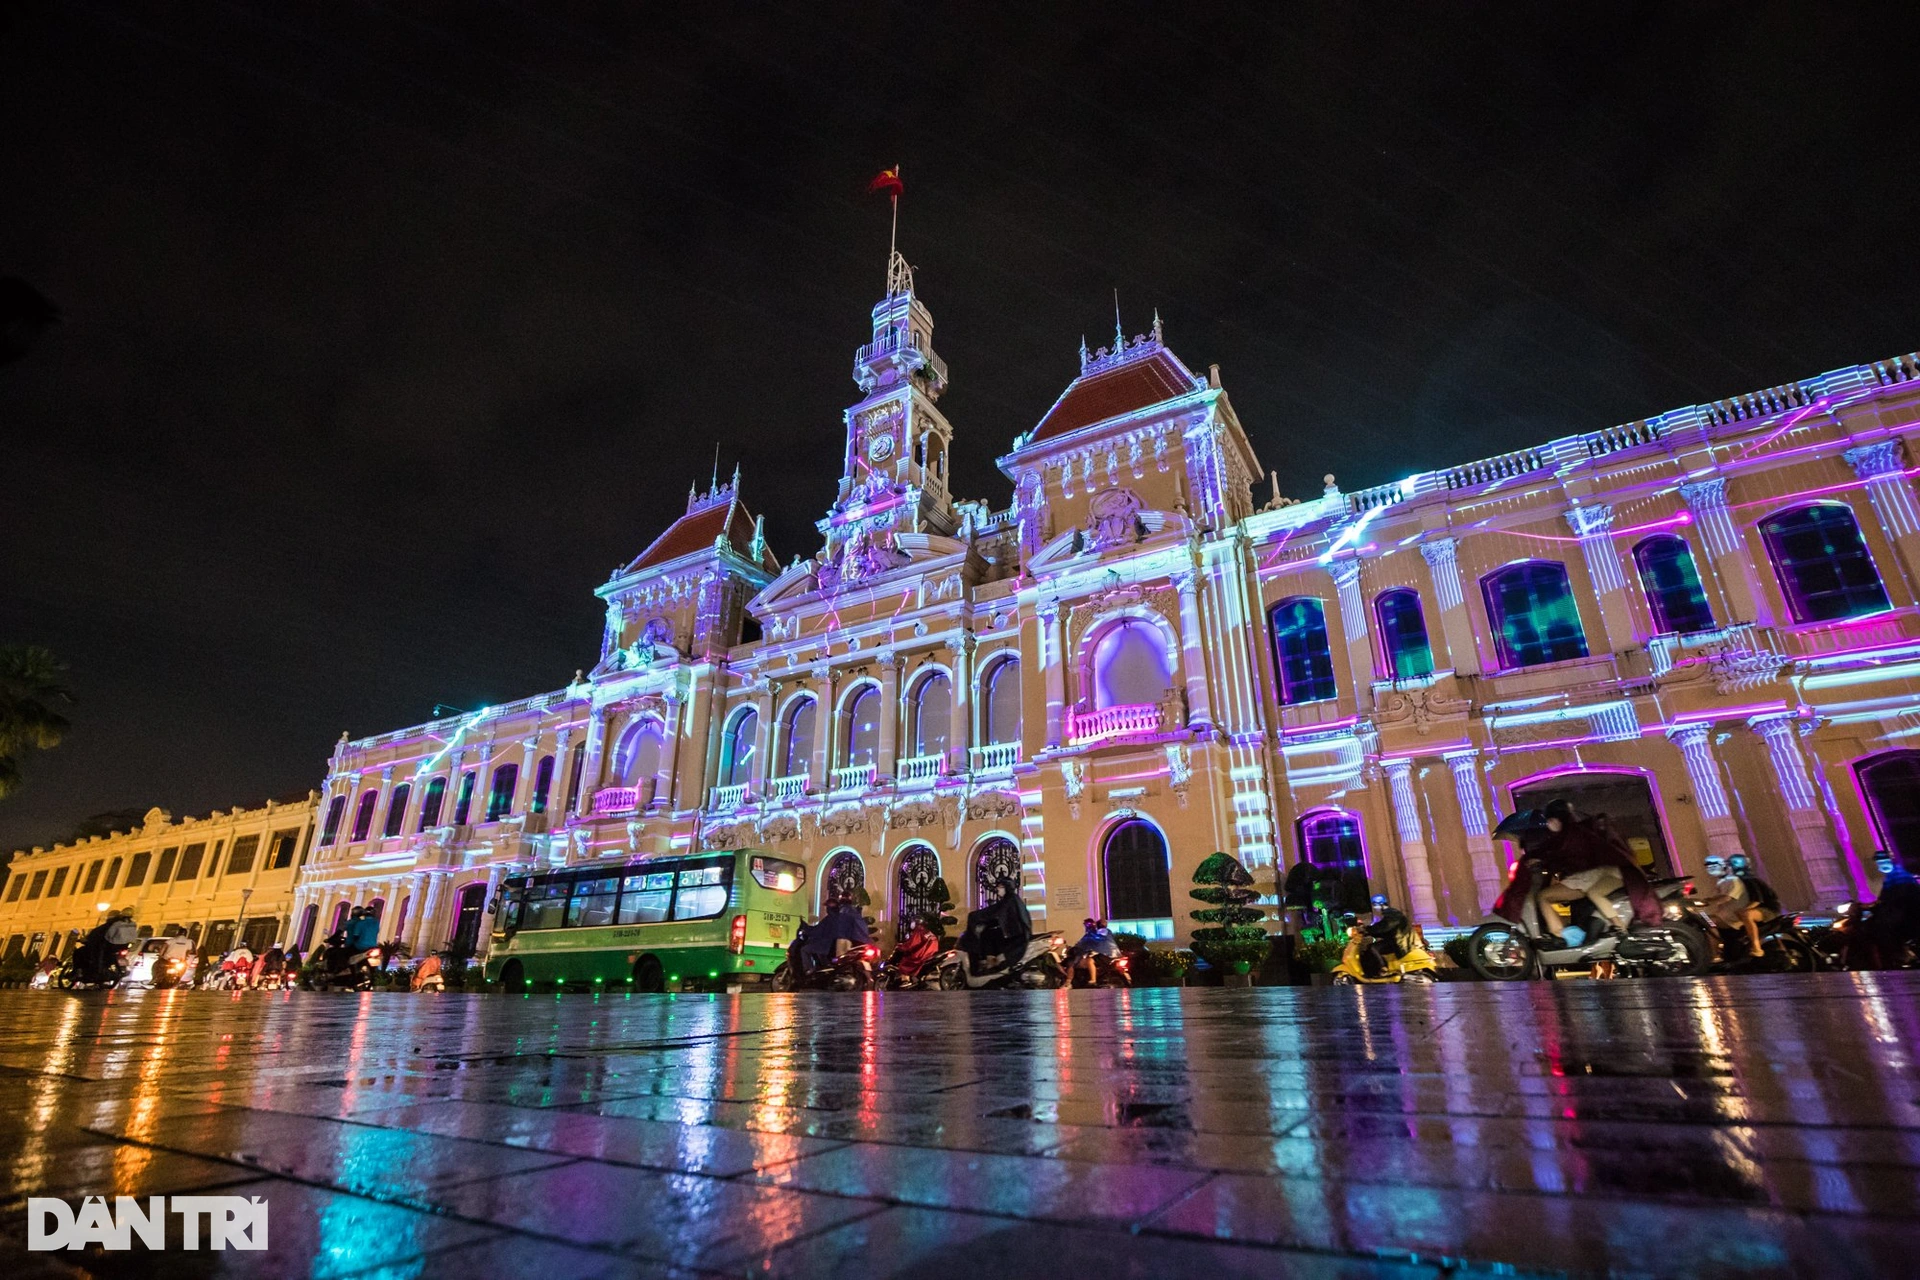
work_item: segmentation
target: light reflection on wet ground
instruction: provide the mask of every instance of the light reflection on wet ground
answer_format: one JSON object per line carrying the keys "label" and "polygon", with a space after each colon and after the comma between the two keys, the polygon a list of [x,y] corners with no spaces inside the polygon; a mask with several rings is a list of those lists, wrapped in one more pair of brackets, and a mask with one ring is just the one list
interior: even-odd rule
{"label": "light reflection on wet ground", "polygon": [[[1430,988],[860,995],[551,997],[154,993],[112,997],[0,992],[0,1273],[70,1274],[23,1248],[25,1195],[263,1194],[272,1211],[270,1253],[175,1255],[167,1274],[379,1276],[1035,1276],[1426,1274],[1507,1264],[1525,1271],[1675,1275],[1909,1274],[1920,1245],[1920,974]],[[94,1275],[151,1275],[153,1259],[140,1255],[90,1256]]]}

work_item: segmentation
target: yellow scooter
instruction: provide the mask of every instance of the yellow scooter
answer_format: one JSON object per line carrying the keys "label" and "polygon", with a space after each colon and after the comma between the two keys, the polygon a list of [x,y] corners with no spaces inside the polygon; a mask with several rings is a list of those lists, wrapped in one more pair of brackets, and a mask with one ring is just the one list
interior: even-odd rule
{"label": "yellow scooter", "polygon": [[1340,961],[1332,971],[1334,984],[1432,983],[1437,981],[1437,966],[1427,947],[1423,932],[1400,911],[1389,907],[1370,925],[1349,924],[1347,941]]}

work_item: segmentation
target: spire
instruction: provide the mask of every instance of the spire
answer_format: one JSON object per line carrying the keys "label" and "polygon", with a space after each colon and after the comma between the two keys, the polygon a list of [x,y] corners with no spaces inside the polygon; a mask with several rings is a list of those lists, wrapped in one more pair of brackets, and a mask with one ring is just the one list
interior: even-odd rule
{"label": "spire", "polygon": [[1115,343],[1112,351],[1117,355],[1126,349],[1126,343],[1121,318],[1117,287],[1113,291],[1115,319]]}
{"label": "spire", "polygon": [[1156,306],[1153,311],[1153,318],[1151,332],[1152,339],[1155,344],[1163,345],[1163,335],[1162,322]]}
{"label": "spire", "polygon": [[1083,333],[1080,341],[1079,354],[1080,368],[1084,372],[1090,361],[1090,354],[1086,338]]}
{"label": "spire", "polygon": [[757,564],[764,561],[767,550],[764,527],[764,515],[755,516],[753,537],[750,546],[750,558]]}

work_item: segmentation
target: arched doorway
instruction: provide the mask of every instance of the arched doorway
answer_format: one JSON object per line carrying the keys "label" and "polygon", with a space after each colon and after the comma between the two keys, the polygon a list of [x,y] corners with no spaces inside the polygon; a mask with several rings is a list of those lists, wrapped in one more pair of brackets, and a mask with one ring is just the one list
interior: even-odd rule
{"label": "arched doorway", "polygon": [[909,845],[899,856],[896,880],[896,928],[905,931],[917,919],[927,919],[931,927],[935,927],[940,916],[942,903],[935,887],[941,876],[938,856],[930,846],[923,844]]}
{"label": "arched doorway", "polygon": [[823,911],[830,902],[846,899],[857,901],[864,890],[864,863],[855,851],[842,849],[830,856],[822,873],[819,908]]}
{"label": "arched doorway", "polygon": [[455,921],[449,950],[456,959],[469,959],[477,952],[486,899],[486,886],[484,882],[474,882],[463,887],[456,898]]}
{"label": "arched doorway", "polygon": [[1134,818],[1119,823],[1107,834],[1102,848],[1105,877],[1105,914],[1113,929],[1137,934],[1150,939],[1170,939],[1174,936],[1167,843],[1156,826],[1142,819]]}
{"label": "arched doorway", "polygon": [[345,926],[350,910],[350,903],[344,899],[337,903],[331,918],[328,930],[328,936],[338,932]]}
{"label": "arched doorway", "polygon": [[1586,769],[1518,780],[1508,788],[1515,810],[1542,808],[1555,799],[1565,799],[1584,816],[1605,815],[1609,826],[1627,843],[1637,861],[1651,878],[1674,876],[1674,862],[1652,785],[1646,776],[1636,772]]}
{"label": "arched doorway", "polygon": [[1000,899],[1004,883],[1009,880],[1017,885],[1022,883],[1023,862],[1017,845],[1011,838],[996,835],[985,838],[976,848],[974,856],[974,881],[976,906],[983,908]]}
{"label": "arched doorway", "polygon": [[1910,865],[1920,865],[1920,750],[1895,750],[1874,755],[1855,763],[1854,768],[1881,848],[1900,857]]}
{"label": "arched doorway", "polygon": [[294,942],[303,952],[310,950],[313,943],[313,934],[317,924],[319,911],[319,904],[309,904],[302,914]]}

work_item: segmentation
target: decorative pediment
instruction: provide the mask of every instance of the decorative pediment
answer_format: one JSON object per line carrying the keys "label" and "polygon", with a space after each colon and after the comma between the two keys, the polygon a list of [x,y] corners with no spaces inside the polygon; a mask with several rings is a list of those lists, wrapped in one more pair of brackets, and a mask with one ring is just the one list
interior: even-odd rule
{"label": "decorative pediment", "polygon": [[816,820],[816,827],[822,835],[830,837],[843,837],[866,832],[870,829],[872,815],[865,805],[856,803],[837,807],[820,814]]}
{"label": "decorative pediment", "polygon": [[968,819],[982,821],[1005,821],[1017,819],[1023,814],[1023,808],[1017,793],[1005,790],[990,790],[976,793],[967,799],[966,810]]}

